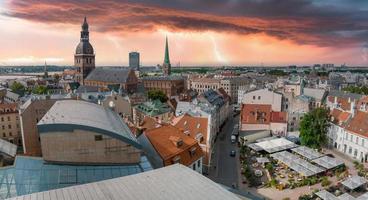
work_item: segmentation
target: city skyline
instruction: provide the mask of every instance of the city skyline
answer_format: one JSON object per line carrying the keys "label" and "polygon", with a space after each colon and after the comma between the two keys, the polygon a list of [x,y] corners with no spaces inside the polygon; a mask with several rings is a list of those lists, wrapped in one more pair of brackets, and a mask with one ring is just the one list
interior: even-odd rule
{"label": "city skyline", "polygon": [[317,1],[313,0],[293,1],[289,0],[279,1],[275,0],[259,1],[214,1],[209,5],[207,1],[186,1],[176,0],[169,4],[164,1],[97,1],[85,3],[74,0],[60,2],[51,0],[31,1],[13,1],[8,0],[0,2],[0,26],[4,27],[0,32],[2,47],[0,51],[0,65],[42,65],[45,61],[51,65],[73,65],[74,50],[79,40],[80,26],[84,16],[89,17],[91,42],[95,49],[97,66],[108,65],[128,66],[129,51],[140,51],[142,65],[151,65],[162,64],[164,59],[165,37],[169,37],[171,62],[172,66],[183,65],[286,65],[290,64],[309,65],[316,63],[328,63],[367,66],[367,58],[367,12],[368,4],[362,1],[351,3],[340,0]]}

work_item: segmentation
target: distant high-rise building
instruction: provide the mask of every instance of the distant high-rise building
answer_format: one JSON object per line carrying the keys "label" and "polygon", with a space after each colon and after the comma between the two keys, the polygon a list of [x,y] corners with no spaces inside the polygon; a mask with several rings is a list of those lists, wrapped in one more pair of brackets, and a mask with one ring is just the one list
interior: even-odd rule
{"label": "distant high-rise building", "polygon": [[78,71],[80,75],[78,79],[79,82],[83,84],[84,83],[84,79],[87,77],[89,73],[95,69],[95,57],[94,50],[92,46],[89,42],[89,32],[88,28],[89,28],[86,17],[84,19],[84,23],[82,24],[82,28],[80,42],[77,47],[76,50],[74,58],[74,63],[75,67],[78,67]]}
{"label": "distant high-rise building", "polygon": [[129,55],[129,67],[135,70],[138,70],[139,72],[140,68],[140,56],[139,52],[130,52]]}
{"label": "distant high-rise building", "polygon": [[171,74],[171,66],[170,62],[169,55],[168,40],[166,36],[165,54],[165,56],[163,66],[162,65],[163,73],[166,77],[167,76]]}

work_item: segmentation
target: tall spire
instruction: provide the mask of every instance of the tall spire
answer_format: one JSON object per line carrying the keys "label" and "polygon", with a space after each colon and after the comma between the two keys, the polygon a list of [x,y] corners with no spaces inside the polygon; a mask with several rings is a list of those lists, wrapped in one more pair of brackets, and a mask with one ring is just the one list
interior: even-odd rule
{"label": "tall spire", "polygon": [[47,64],[45,60],[44,69],[44,78],[47,78],[48,77]]}
{"label": "tall spire", "polygon": [[82,25],[81,37],[81,41],[88,41],[89,39],[89,32],[88,28],[89,30],[89,24],[88,26],[86,15],[84,18],[84,21]]}
{"label": "tall spire", "polygon": [[163,73],[165,76],[169,76],[171,73],[171,67],[169,55],[168,40],[167,35],[166,37],[165,51],[165,55],[164,62],[162,68],[163,69]]}
{"label": "tall spire", "polygon": [[86,15],[84,18],[84,21],[82,25],[82,30],[84,30],[88,31],[88,25]]}
{"label": "tall spire", "polygon": [[165,56],[164,63],[169,64],[170,64],[169,52],[168,43],[168,39],[166,35],[165,53]]}

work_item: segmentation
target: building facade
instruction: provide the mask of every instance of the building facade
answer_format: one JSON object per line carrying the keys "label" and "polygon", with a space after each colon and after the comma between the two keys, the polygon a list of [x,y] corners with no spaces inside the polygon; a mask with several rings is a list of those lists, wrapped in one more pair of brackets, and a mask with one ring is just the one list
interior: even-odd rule
{"label": "building facade", "polygon": [[240,131],[263,131],[267,130],[271,131],[271,135],[285,136],[287,132],[287,112],[273,111],[272,109],[272,105],[260,104],[243,104],[242,107],[240,121]]}
{"label": "building facade", "polygon": [[139,71],[140,69],[140,56],[139,52],[130,52],[129,55],[129,67],[132,69]]}
{"label": "building facade", "polygon": [[185,88],[185,81],[183,77],[177,76],[152,76],[150,77],[144,77],[143,76],[142,81],[147,92],[148,91],[159,90],[163,92],[169,97],[173,96],[177,96],[183,92],[184,92]]}
{"label": "building facade", "polygon": [[74,57],[74,66],[78,68],[79,75],[76,80],[82,84],[84,83],[84,79],[95,69],[95,57],[94,50],[92,46],[89,41],[89,25],[88,25],[86,17],[85,17],[82,25],[82,29],[81,33],[80,42],[76,48],[75,54]]}
{"label": "building facade", "polygon": [[203,153],[200,146],[196,140],[188,136],[177,128],[171,125],[163,125],[163,126],[145,131],[138,139],[141,143],[147,155],[153,166],[157,168],[172,165],[178,163],[187,166],[197,172],[202,173],[203,157]]}
{"label": "building facade", "polygon": [[140,162],[141,152],[141,146],[136,139],[128,127],[116,113],[109,109],[96,104],[77,100],[62,100],[56,102],[38,123],[37,126],[40,136],[42,151],[42,156],[44,160],[50,163],[72,163],[95,164],[131,164]]}
{"label": "building facade", "polygon": [[137,76],[136,75],[132,69],[128,68],[116,68],[102,67],[98,67],[91,72],[85,80],[84,83],[87,86],[95,86],[103,89],[110,90],[116,87],[120,90],[120,89],[123,90],[128,93],[133,93],[137,90],[138,80]]}
{"label": "building facade", "polygon": [[0,130],[1,136],[0,134],[1,139],[5,140],[18,146],[22,146],[22,141],[21,130],[19,114],[16,103],[11,103],[7,104],[3,103],[1,104],[0,105]]}
{"label": "building facade", "polygon": [[282,94],[277,93],[269,90],[267,89],[259,89],[261,90],[257,90],[249,92],[244,95],[243,102],[241,103],[246,104],[258,104],[271,105],[272,109],[272,111],[275,111],[280,112],[282,109]]}
{"label": "building facade", "polygon": [[225,78],[221,77],[217,78],[203,77],[197,78],[199,77],[195,77],[188,81],[191,89],[199,94],[201,94],[211,89],[216,90],[220,88],[223,88],[228,95],[230,96],[232,104],[233,103],[238,103],[239,96],[238,91],[243,87],[249,87],[251,83],[251,79],[250,81],[247,77],[227,77]]}

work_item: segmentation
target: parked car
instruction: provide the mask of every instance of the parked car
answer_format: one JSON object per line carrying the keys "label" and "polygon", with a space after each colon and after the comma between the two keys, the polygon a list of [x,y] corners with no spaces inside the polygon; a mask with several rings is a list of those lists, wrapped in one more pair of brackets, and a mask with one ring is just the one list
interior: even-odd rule
{"label": "parked car", "polygon": [[231,135],[231,143],[235,143],[236,141],[236,137],[237,139],[236,135]]}
{"label": "parked car", "polygon": [[236,156],[236,152],[237,151],[234,150],[230,151],[230,155],[231,157],[235,157]]}

